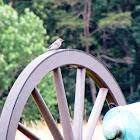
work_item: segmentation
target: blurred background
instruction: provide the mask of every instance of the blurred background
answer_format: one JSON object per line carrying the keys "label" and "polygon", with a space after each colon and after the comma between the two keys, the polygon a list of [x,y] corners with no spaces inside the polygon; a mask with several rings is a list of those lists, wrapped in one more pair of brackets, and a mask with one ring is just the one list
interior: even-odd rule
{"label": "blurred background", "polygon": [[[60,37],[65,40],[60,48],[69,49],[78,49],[89,53],[99,59],[111,72],[117,81],[122,90],[128,104],[129,103],[140,101],[140,1],[136,0],[0,0],[0,113],[1,113],[4,103],[13,84],[19,75],[23,70],[32,60],[46,51],[50,44]],[[38,86],[39,89],[47,105],[55,119],[58,123],[60,121],[59,116],[56,97],[52,75],[51,71],[41,81]],[[68,69],[64,67],[62,70],[63,78],[69,106],[71,117],[73,117],[73,107],[75,87],[75,83],[76,69]],[[86,76],[86,87],[85,110],[84,118],[87,119],[96,98],[96,94],[98,90],[97,86]],[[40,120],[42,118],[40,113],[32,98],[30,97],[26,105],[21,118],[21,121],[25,121],[28,123]],[[108,108],[106,104],[102,112],[104,114]]]}

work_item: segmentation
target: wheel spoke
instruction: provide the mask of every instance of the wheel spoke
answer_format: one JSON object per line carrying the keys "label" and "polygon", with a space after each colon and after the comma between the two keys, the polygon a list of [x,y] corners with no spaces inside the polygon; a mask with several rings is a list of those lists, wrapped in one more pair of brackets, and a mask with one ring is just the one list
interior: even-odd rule
{"label": "wheel spoke", "polygon": [[54,137],[55,140],[63,140],[63,138],[60,132],[54,119],[52,115],[46,105],[42,97],[37,88],[34,88],[33,92],[32,90],[32,95],[39,109],[43,116],[45,121],[48,126],[48,128],[49,128],[51,132],[53,137]]}
{"label": "wheel spoke", "polygon": [[97,122],[101,112],[104,102],[105,101],[108,90],[109,89],[103,88],[102,87],[99,91],[98,96],[97,95],[96,101],[93,107],[92,111],[88,120],[88,122],[85,129],[84,136],[84,140],[91,140],[92,138],[93,133],[95,129]]}
{"label": "wheel spoke", "polygon": [[55,69],[53,71],[53,75],[54,81],[56,92],[58,104],[60,115],[60,117],[63,129],[64,139],[69,140],[74,140],[74,138],[71,125],[70,117],[67,101],[65,91],[63,83],[63,81],[60,68]]}
{"label": "wheel spoke", "polygon": [[19,122],[18,125],[18,130],[22,133],[29,138],[33,140],[39,140],[41,138],[38,137],[29,130],[22,124]]}
{"label": "wheel spoke", "polygon": [[73,131],[75,139],[76,140],[82,140],[83,123],[83,119],[84,103],[85,87],[85,69],[77,69],[76,85],[75,94],[75,99],[74,112],[74,116]]}

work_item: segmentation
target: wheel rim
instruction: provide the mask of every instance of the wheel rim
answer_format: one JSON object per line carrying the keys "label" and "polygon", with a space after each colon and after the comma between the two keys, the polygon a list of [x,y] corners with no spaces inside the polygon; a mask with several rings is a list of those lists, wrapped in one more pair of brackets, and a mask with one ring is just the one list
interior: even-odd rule
{"label": "wheel rim", "polygon": [[[118,85],[111,74],[110,73],[97,59],[86,53],[78,50],[57,50],[55,51],[47,52],[43,54],[38,57],[27,66],[20,75],[13,86],[8,96],[1,115],[0,130],[0,136],[1,134],[3,140],[8,139],[14,139],[18,124],[18,122],[22,113],[24,106],[26,103],[29,96],[32,92],[33,90],[39,82],[48,72],[53,71],[54,75],[57,73],[56,78],[58,74],[59,75],[61,80],[61,74],[59,70],[60,67],[63,66],[68,65],[72,65],[77,68],[77,74],[82,75],[78,77],[85,77],[85,73],[87,73],[95,82],[99,87],[100,88],[105,88],[109,90],[109,93],[108,93],[106,98],[108,103],[112,102],[118,105],[125,105],[126,103],[122,93]],[[73,139],[74,135],[72,131],[71,126],[69,126],[71,139]],[[63,124],[61,125],[65,126],[65,119],[63,117]],[[80,84],[78,85],[84,85],[83,82],[79,82]],[[59,82],[55,84],[62,84],[62,82]],[[64,137],[66,140],[68,139],[65,135]],[[80,78],[82,79],[78,81],[84,80],[84,78]],[[57,81],[54,77],[54,81],[58,82]],[[59,71],[58,73],[55,71]],[[56,89],[58,89],[57,86]],[[63,89],[63,84],[62,87]],[[60,92],[62,91],[57,91]]]}

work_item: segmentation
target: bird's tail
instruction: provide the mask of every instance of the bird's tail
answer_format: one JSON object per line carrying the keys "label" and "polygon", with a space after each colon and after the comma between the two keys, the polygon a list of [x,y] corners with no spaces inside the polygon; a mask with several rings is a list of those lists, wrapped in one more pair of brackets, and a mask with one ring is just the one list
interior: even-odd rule
{"label": "bird's tail", "polygon": [[52,48],[51,47],[53,46],[51,46],[45,51],[47,52],[51,50]]}
{"label": "bird's tail", "polygon": [[46,52],[47,52],[51,49],[47,49]]}

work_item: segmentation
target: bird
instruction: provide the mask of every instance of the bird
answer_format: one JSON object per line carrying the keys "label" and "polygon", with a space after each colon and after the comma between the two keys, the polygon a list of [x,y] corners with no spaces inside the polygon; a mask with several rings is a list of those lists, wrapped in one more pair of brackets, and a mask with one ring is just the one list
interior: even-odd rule
{"label": "bird", "polygon": [[65,41],[61,38],[58,38],[57,40],[50,45],[46,52],[50,50],[55,50],[59,48],[62,44],[63,41]]}

